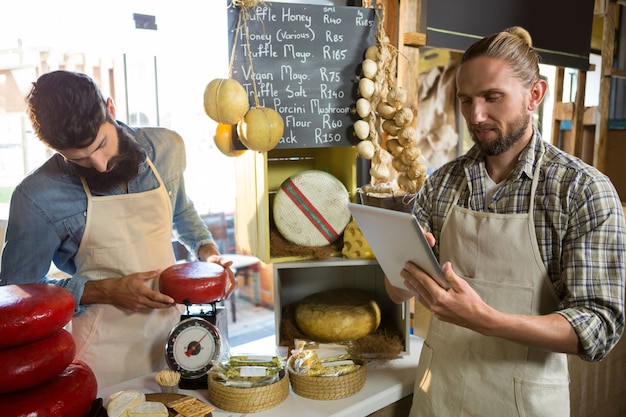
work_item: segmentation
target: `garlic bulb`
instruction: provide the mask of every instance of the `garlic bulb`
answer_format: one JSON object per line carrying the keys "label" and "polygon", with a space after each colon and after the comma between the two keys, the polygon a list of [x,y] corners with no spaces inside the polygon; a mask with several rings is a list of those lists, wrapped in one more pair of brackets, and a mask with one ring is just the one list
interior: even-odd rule
{"label": "garlic bulb", "polygon": [[359,81],[358,91],[360,96],[356,103],[356,114],[361,118],[354,123],[355,135],[361,140],[356,146],[357,155],[371,161],[370,175],[376,180],[389,180],[392,176],[392,169],[397,173],[396,184],[406,192],[414,193],[422,186],[426,171],[421,152],[417,146],[417,130],[411,126],[415,118],[412,108],[403,106],[408,96],[407,90],[395,84],[395,59],[398,52],[390,46],[388,37],[377,34],[377,43],[367,48],[361,66],[361,77]]}
{"label": "garlic bulb", "polygon": [[382,123],[382,127],[385,132],[392,136],[397,136],[397,135],[401,128],[395,124],[396,123],[392,120],[386,120]]}
{"label": "garlic bulb", "polygon": [[402,160],[397,158],[394,158],[392,161],[392,166],[395,170],[399,172],[403,172],[409,170],[410,167],[408,165],[404,164]]}
{"label": "garlic bulb", "polygon": [[379,55],[380,57],[378,45],[375,44],[368,47],[365,52],[365,58],[368,59],[375,61],[379,61]]}
{"label": "garlic bulb", "polygon": [[367,99],[371,97],[372,97],[375,92],[375,86],[374,82],[370,79],[368,78],[362,78],[359,82],[359,94],[363,97]]}
{"label": "garlic bulb", "polygon": [[421,152],[418,147],[414,146],[409,146],[411,147],[404,147],[401,153],[400,157],[403,163],[409,166],[416,160],[421,156]]}
{"label": "garlic bulb", "polygon": [[363,140],[367,139],[370,134],[370,130],[368,122],[364,120],[359,120],[354,123],[354,130],[355,134],[359,139]]}
{"label": "garlic bulb", "polygon": [[386,143],[386,147],[387,149],[393,157],[398,157],[401,153],[403,148],[400,144],[398,140],[399,139],[388,139]]}
{"label": "garlic bulb", "polygon": [[371,141],[363,140],[357,144],[356,149],[359,156],[369,160],[373,158],[376,150],[374,145]]}
{"label": "garlic bulb", "polygon": [[407,99],[407,94],[406,90],[401,87],[395,87],[391,88],[387,94],[387,99],[390,104],[395,107],[401,106]]}
{"label": "garlic bulb", "polygon": [[362,72],[365,77],[373,80],[378,70],[378,68],[377,64],[374,60],[370,59],[365,59],[362,63]]}
{"label": "garlic bulb", "polygon": [[395,112],[394,118],[393,118],[396,125],[402,127],[409,125],[413,120],[414,117],[411,109],[405,107],[400,109]]}
{"label": "garlic bulb", "polygon": [[377,105],[376,109],[378,113],[379,116],[387,120],[389,120],[394,119],[394,118],[396,114],[396,108],[392,106],[388,103],[384,101],[382,101]]}
{"label": "garlic bulb", "polygon": [[393,158],[393,156],[385,149],[381,147],[378,147],[376,155],[382,164],[388,165],[392,162]]}
{"label": "garlic bulb", "polygon": [[407,171],[407,176],[411,179],[413,180],[421,178],[426,176],[426,166],[418,163],[416,164],[411,165]]}
{"label": "garlic bulb", "polygon": [[417,130],[410,126],[408,126],[403,128],[398,131],[397,139],[402,146],[413,146],[417,145]]}
{"label": "garlic bulb", "polygon": [[388,179],[390,176],[390,172],[388,166],[384,164],[380,163],[376,164],[373,164],[369,172],[372,177],[380,179]]}
{"label": "garlic bulb", "polygon": [[363,119],[367,118],[370,115],[371,111],[371,106],[370,101],[365,98],[362,97],[357,100],[356,105],[356,111],[359,116]]}

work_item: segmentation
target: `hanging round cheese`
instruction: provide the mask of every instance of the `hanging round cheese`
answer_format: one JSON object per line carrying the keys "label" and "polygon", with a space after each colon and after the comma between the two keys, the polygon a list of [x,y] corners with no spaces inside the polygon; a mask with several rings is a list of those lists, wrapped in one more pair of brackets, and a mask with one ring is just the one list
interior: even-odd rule
{"label": "hanging round cheese", "polygon": [[311,247],[324,246],[332,243],[340,237],[351,218],[347,205],[349,201],[349,195],[345,186],[334,176],[324,171],[318,170],[305,170],[290,177],[282,183],[274,198],[273,205],[273,212],[274,222],[279,232],[286,240],[299,245]]}
{"label": "hanging round cheese", "polygon": [[316,340],[328,342],[338,342],[356,339],[369,335],[377,329],[381,321],[381,313],[380,308],[372,295],[364,291],[353,289],[335,289],[319,292],[305,297],[297,304],[295,312],[295,319],[297,327],[306,335]]}

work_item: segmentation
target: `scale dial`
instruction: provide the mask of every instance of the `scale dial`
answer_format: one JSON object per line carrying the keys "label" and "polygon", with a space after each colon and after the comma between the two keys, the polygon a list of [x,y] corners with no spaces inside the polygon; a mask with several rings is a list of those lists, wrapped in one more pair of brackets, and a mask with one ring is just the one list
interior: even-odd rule
{"label": "scale dial", "polygon": [[191,317],[181,321],[172,328],[168,337],[165,347],[165,355],[167,364],[171,369],[179,372],[183,378],[193,379],[202,377],[207,374],[214,362],[220,355],[221,337],[218,329],[208,321],[199,317]]}

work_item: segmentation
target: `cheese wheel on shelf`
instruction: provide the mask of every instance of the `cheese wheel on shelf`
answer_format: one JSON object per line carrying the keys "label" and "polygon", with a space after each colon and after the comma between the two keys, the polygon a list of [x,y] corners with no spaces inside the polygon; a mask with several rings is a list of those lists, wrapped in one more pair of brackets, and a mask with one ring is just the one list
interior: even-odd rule
{"label": "cheese wheel on shelf", "polygon": [[277,191],[273,201],[273,218],[277,229],[286,240],[302,246],[313,247],[326,246],[337,240],[343,232],[351,217],[347,204],[349,200],[349,195],[345,186],[334,176],[324,171],[318,170],[306,170],[293,175],[283,182]]}
{"label": "cheese wheel on shelf", "polygon": [[306,335],[316,340],[330,342],[337,342],[353,340],[369,335],[377,329],[381,321],[381,312],[378,304],[369,292],[353,289],[334,289],[320,292],[307,296],[298,302],[295,311],[295,319],[297,327]]}

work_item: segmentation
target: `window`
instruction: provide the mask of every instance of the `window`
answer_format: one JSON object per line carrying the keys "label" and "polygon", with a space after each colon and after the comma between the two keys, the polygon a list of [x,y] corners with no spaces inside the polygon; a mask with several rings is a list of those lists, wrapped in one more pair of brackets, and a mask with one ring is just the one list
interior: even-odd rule
{"label": "window", "polygon": [[[25,110],[24,99],[32,82],[42,73],[57,69],[68,69],[86,73],[94,78],[104,93],[112,97],[116,103],[118,119],[133,126],[157,125],[177,131],[185,140],[187,148],[187,191],[201,214],[235,212],[234,160],[219,152],[212,141],[216,124],[203,111],[203,91],[209,80],[228,76],[228,54],[226,36],[226,2],[190,0],[183,3],[159,1],[142,4],[123,2],[110,3],[95,12],[90,4],[79,0],[33,0],[26,2],[13,2],[11,12],[0,15],[0,220],[7,218],[10,194],[22,177],[49,157],[50,153],[33,135]],[[135,27],[134,13],[154,17],[156,30]],[[216,38],[216,34],[223,34],[224,39]]]}

